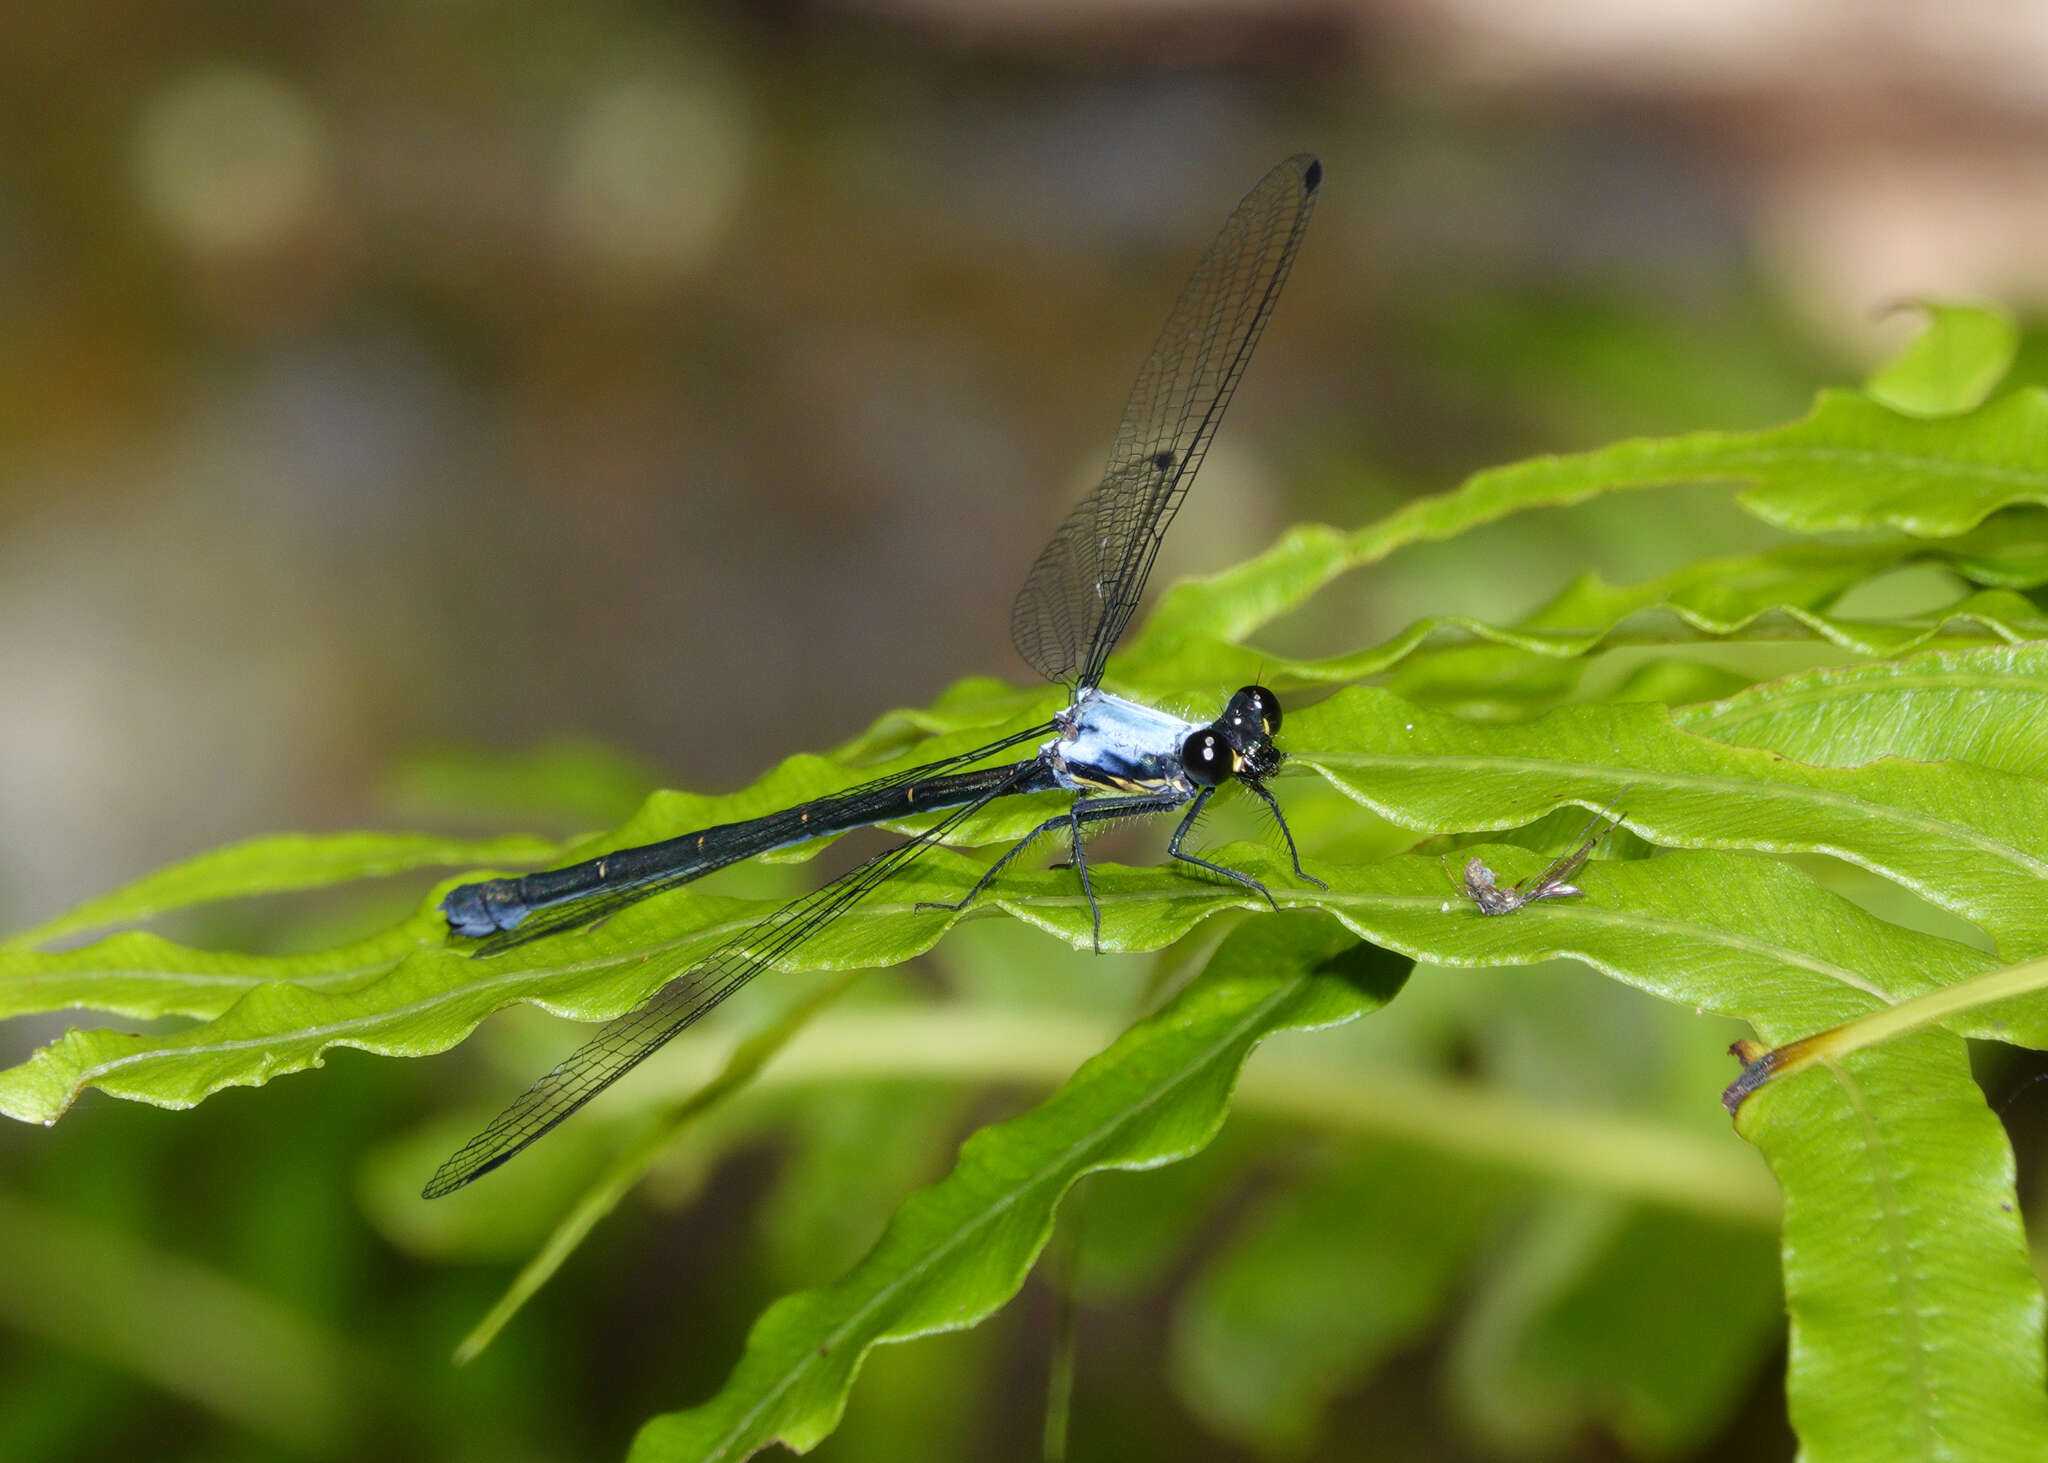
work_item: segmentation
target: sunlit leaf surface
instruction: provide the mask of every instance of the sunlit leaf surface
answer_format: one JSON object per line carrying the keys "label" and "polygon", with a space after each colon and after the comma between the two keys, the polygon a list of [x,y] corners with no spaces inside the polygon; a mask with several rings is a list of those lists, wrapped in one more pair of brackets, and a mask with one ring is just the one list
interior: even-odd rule
{"label": "sunlit leaf surface", "polygon": [[1786,1194],[1783,1268],[1792,1323],[1791,1410],[1810,1455],[1845,1460],[1954,1457],[2018,1459],[2048,1455],[2048,1395],[2044,1395],[2042,1291],[2030,1267],[2013,1192],[2013,1158],[2004,1133],[1971,1079],[1963,1044],[1945,1033],[1931,1032],[1796,1075],[1755,1095],[1742,1109],[1740,1130],[1766,1153]]}

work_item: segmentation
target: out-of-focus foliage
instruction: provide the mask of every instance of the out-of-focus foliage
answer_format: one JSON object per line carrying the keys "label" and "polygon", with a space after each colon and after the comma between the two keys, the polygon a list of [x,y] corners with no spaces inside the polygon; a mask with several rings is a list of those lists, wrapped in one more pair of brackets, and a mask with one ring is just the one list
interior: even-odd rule
{"label": "out-of-focus foliage", "polygon": [[1938,416],[1969,412],[1982,404],[2011,368],[2019,344],[2017,329],[2009,318],[1997,310],[1934,303],[1923,305],[1937,326],[1920,333],[1906,350],[1870,377],[1866,387],[1872,397],[1895,410],[1911,414]]}
{"label": "out-of-focus foliage", "polygon": [[[1642,440],[1494,469],[1355,530],[1302,526],[1238,568],[1174,587],[1111,671],[1118,689],[1200,700],[1256,676],[1287,695],[1342,684],[1286,720],[1283,801],[1323,890],[1299,883],[1270,844],[1233,844],[1222,857],[1266,881],[1283,909],[1164,865],[1095,867],[1105,950],[1157,960],[1062,963],[1092,932],[1068,870],[1016,871],[966,917],[917,909],[970,887],[991,853],[1045,814],[1035,801],[988,814],[801,953],[805,970],[850,971],[947,951],[1005,915],[1054,939],[983,947],[953,973],[963,1020],[937,1040],[888,989],[839,1022],[823,986],[731,1059],[695,1035],[536,1152],[423,1220],[405,1195],[467,1118],[398,1144],[366,1182],[366,1203],[417,1254],[516,1254],[585,1196],[516,1293],[554,1309],[603,1284],[575,1248],[639,1175],[680,1203],[721,1156],[775,1131],[795,1145],[765,1211],[770,1265],[789,1293],[700,1372],[732,1371],[700,1406],[668,1412],[691,1385],[654,1376],[634,1457],[690,1460],[863,1434],[861,1365],[877,1345],[982,1324],[1015,1297],[1074,1184],[1102,1169],[1148,1170],[1203,1151],[1236,1096],[1266,1141],[1222,1143],[1184,1175],[1104,1177],[1104,1261],[1089,1266],[1085,1208],[1073,1219],[1083,1302],[1174,1275],[1170,1381],[1207,1428],[1281,1454],[1329,1446],[1332,1406],[1423,1338],[1435,1338],[1464,1438],[1478,1450],[1556,1448],[1594,1427],[1649,1457],[1697,1446],[1719,1429],[1773,1350],[1772,1206],[1713,1104],[1730,1017],[1778,1043],[2048,951],[2048,751],[2037,714],[2048,677],[2036,592],[2048,581],[2048,394],[1988,389],[2012,357],[2010,329],[1983,312],[1948,306],[1870,392],[1833,390],[1787,427]],[[2041,1292],[2028,1267],[2009,1146],[1969,1077],[1963,1038],[2048,1045],[2048,1007],[2025,997],[1767,1086],[1739,1119],[1783,1188],[1790,1415],[1810,1459],[2037,1458],[2048,1446]],[[417,1057],[460,1043],[487,1014],[520,1000],[586,1020],[616,1014],[781,898],[687,888],[489,961],[445,947],[432,892],[387,932],[299,955],[236,954],[134,932],[47,951],[50,932],[444,859],[453,844],[356,835],[249,843],[152,876],[16,941],[0,959],[15,1012],[77,1006],[192,1019],[149,1032],[73,1031],[0,1076],[0,1109],[52,1123],[89,1087],[171,1108],[317,1064],[339,1048]],[[1619,586],[1586,577],[1513,624],[1439,617],[1367,650],[1290,658],[1246,642],[1362,566],[1531,511],[1707,481],[1790,539]],[[1047,713],[1058,695],[975,681],[724,798],[658,792],[595,850],[762,812],[940,755]],[[1602,807],[1626,822],[1568,899],[1487,920],[1456,890],[1448,868],[1478,856],[1506,883],[1533,873]],[[949,1166],[936,1154],[974,1092],[1057,1089],[976,1132]],[[1091,1397],[1084,1363],[1075,1437],[1167,1436]],[[642,1127],[624,1169],[597,1156],[633,1112],[673,1095],[683,1107]],[[994,1387],[981,1352],[932,1363],[930,1389]],[[30,1310],[69,1336],[94,1314],[45,1286]],[[1570,980],[1565,958],[1664,999],[1649,1007]],[[254,1430],[290,1431],[263,1407],[208,1402]],[[336,1379],[357,1365],[325,1340],[299,1339]],[[556,854],[540,840],[490,846],[490,858]],[[1455,1061],[1484,1075],[1445,1087],[1436,1070]],[[817,1083],[890,1083],[845,1100]],[[1128,1029],[1058,1081],[1115,1024]]]}
{"label": "out-of-focus foliage", "polygon": [[750,1454],[776,1440],[806,1452],[831,1432],[869,1346],[976,1324],[1013,1295],[1048,1236],[1057,1204],[1078,1179],[1103,1168],[1153,1168],[1203,1148],[1221,1124],[1237,1070],[1254,1044],[1275,1032],[1343,1023],[1375,1008],[1398,989],[1408,963],[1389,956],[1360,961],[1361,948],[1328,923],[1259,924],[1236,931],[1187,989],[1127,1032],[1032,1112],[974,1135],[946,1180],[905,1202],[868,1255],[830,1288],[787,1297],[763,1315],[749,1336],[747,1351],[719,1398],[690,1413],[657,1419],[641,1432],[632,1456],[647,1459],[696,1459]]}

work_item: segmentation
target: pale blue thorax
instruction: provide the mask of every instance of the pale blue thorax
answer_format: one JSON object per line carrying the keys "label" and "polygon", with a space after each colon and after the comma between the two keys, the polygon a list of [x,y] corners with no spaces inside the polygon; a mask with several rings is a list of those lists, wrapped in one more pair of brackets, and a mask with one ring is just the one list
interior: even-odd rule
{"label": "pale blue thorax", "polygon": [[1158,790],[1166,785],[1192,796],[1194,790],[1185,775],[1180,756],[1184,743],[1201,725],[1088,686],[1057,719],[1060,734],[1040,748],[1039,760],[1051,769],[1060,787],[1071,790],[1100,789],[1127,792]]}

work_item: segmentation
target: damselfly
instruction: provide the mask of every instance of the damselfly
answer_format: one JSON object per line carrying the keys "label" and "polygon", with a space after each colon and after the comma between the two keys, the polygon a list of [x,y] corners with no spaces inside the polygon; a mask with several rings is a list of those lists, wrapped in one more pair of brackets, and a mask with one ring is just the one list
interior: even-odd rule
{"label": "damselfly", "polygon": [[[1213,721],[1198,724],[1100,689],[1106,664],[1138,605],[1162,539],[1201,463],[1290,271],[1312,216],[1323,174],[1319,160],[1299,154],[1275,166],[1238,205],[1186,284],[1132,391],[1101,483],[1067,516],[1030,571],[1012,609],[1012,637],[1023,658],[1045,676],[1074,688],[1070,704],[1050,721],[964,753],[769,815],[611,853],[569,867],[459,886],[442,902],[452,935],[480,939],[479,957],[593,922],[625,906],[765,851],[933,810],[951,810],[939,822],[784,907],[704,956],[547,1073],[440,1167],[423,1193],[445,1195],[509,1160],[762,971],[782,961],[998,797],[1066,790],[1073,801],[996,860],[953,909],[965,908],[1040,834],[1069,835],[1073,868],[1092,909],[1098,949],[1101,923],[1083,845],[1089,824],[1180,810],[1169,854],[1273,898],[1256,878],[1189,853],[1182,844],[1216,791],[1234,780],[1273,811],[1298,876],[1309,881],[1267,780],[1278,768],[1281,708],[1272,691],[1255,685],[1236,691]],[[1041,743],[1027,760],[980,768],[974,764],[1033,741]]]}

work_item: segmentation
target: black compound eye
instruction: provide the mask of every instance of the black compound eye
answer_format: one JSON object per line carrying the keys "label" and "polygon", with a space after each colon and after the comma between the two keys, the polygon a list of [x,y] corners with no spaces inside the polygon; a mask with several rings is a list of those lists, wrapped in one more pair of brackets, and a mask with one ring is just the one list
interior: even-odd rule
{"label": "black compound eye", "polygon": [[1181,747],[1181,759],[1183,768],[1190,780],[1200,787],[1218,787],[1235,772],[1237,757],[1235,751],[1213,730],[1201,729],[1188,736]]}
{"label": "black compound eye", "polygon": [[1226,708],[1224,720],[1239,732],[1254,732],[1265,737],[1277,736],[1281,723],[1281,709],[1277,696],[1267,688],[1254,685],[1241,688],[1232,697]]}

